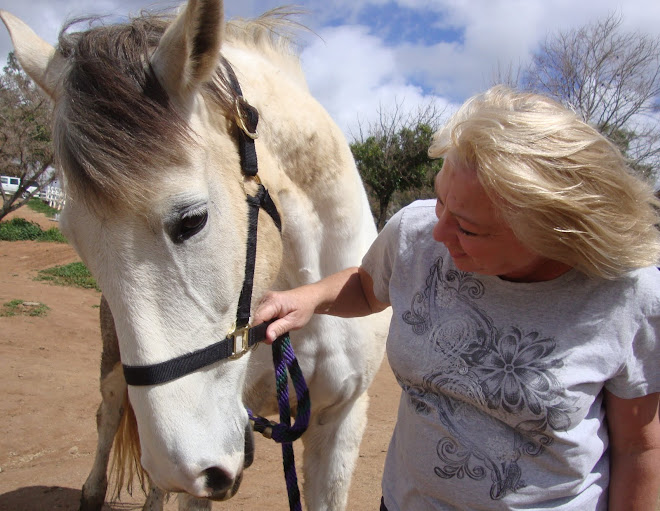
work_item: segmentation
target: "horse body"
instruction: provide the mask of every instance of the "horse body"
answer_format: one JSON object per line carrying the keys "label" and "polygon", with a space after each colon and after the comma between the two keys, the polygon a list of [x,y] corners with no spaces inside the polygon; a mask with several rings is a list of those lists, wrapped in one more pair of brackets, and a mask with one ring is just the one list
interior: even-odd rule
{"label": "horse body", "polygon": [[[282,233],[267,214],[259,217],[253,303],[269,289],[285,289],[311,282],[345,267],[357,264],[376,234],[365,193],[344,136],[308,91],[297,59],[284,53],[268,34],[274,22],[264,18],[254,25],[223,25],[221,0],[191,0],[169,26],[141,22],[147,44],[130,63],[102,56],[120,54],[131,41],[127,33],[140,33],[134,26],[112,40],[113,33],[104,40],[109,50],[92,50],[93,59],[84,60],[85,49],[99,43],[93,32],[76,34],[71,47],[63,40],[55,51],[17,19],[3,11],[21,66],[55,101],[55,142],[68,197],[61,219],[63,231],[103,288],[105,317],[103,381],[108,389],[100,409],[98,459],[87,483],[103,479],[112,436],[119,419],[117,393],[124,389],[117,354],[124,365],[152,365],[208,346],[232,331],[244,276],[247,238],[247,195],[253,195],[259,183],[242,173],[237,146],[236,93],[226,84],[230,65],[246,99],[259,113],[257,149],[260,181],[267,187],[282,218]],[[221,361],[167,383],[127,389],[137,422],[142,466],[158,488],[216,500],[228,499],[237,491],[243,468],[251,462],[251,438],[246,406],[263,415],[275,411],[274,376],[269,351],[263,347],[239,359]],[[318,315],[304,330],[292,333],[292,341],[310,389],[312,416],[304,441],[305,498],[309,510],[343,509],[366,420],[367,388],[382,360],[386,317],[349,320]],[[105,487],[91,492],[105,495]]]}

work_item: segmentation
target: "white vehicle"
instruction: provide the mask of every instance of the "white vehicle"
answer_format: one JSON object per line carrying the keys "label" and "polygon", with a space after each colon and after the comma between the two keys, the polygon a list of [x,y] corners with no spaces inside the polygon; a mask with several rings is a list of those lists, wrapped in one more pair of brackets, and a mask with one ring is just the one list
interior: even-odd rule
{"label": "white vehicle", "polygon": [[20,185],[20,178],[16,177],[4,176],[0,176],[0,180],[2,187],[3,193],[7,195],[11,195],[15,193],[18,189]]}
{"label": "white vehicle", "polygon": [[[2,190],[5,195],[12,195],[16,193],[21,183],[21,179],[19,177],[9,176],[0,176],[0,181],[2,184]],[[29,185],[23,195],[25,197],[33,194],[37,191],[38,187],[37,185]]]}

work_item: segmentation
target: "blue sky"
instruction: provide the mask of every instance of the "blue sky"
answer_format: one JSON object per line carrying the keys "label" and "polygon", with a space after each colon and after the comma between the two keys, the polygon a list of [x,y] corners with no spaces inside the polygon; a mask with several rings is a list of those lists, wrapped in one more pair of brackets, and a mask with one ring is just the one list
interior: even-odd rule
{"label": "blue sky", "polygon": [[[308,11],[299,21],[315,32],[303,35],[301,57],[311,91],[328,110],[350,139],[359,123],[365,126],[376,119],[378,110],[389,111],[397,105],[410,112],[431,102],[450,112],[467,98],[491,85],[498,69],[517,68],[527,64],[533,51],[549,34],[583,25],[614,12],[622,14],[626,30],[660,36],[660,2],[656,0],[336,0],[300,0],[296,3]],[[4,0],[2,7],[23,19],[45,40],[55,42],[59,28],[68,17],[92,14],[126,15],[137,13],[140,9],[176,7],[180,3],[134,0],[98,0],[92,3],[87,0]],[[224,8],[227,17],[252,17],[291,0],[228,0]],[[0,53],[3,59],[11,48],[8,36],[0,25]]]}

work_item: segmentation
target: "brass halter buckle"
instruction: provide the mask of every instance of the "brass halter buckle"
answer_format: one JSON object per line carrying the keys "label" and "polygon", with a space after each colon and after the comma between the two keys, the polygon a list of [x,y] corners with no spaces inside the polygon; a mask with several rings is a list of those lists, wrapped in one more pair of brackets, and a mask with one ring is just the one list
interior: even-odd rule
{"label": "brass halter buckle", "polygon": [[235,360],[240,358],[244,355],[251,349],[249,345],[249,334],[250,326],[246,326],[238,329],[234,327],[228,335],[229,338],[233,339],[233,352],[228,359]]}

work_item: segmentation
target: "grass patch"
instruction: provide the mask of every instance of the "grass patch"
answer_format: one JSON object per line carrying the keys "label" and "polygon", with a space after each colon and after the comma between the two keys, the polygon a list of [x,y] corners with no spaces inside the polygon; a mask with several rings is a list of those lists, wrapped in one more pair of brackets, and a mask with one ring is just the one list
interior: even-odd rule
{"label": "grass patch", "polygon": [[28,240],[35,241],[68,243],[66,239],[57,228],[53,227],[44,232],[38,224],[21,218],[14,218],[10,221],[0,222],[0,241],[23,241]]}
{"label": "grass patch", "polygon": [[8,317],[20,315],[35,317],[42,317],[46,316],[50,308],[44,304],[39,302],[32,302],[16,299],[5,303],[0,310],[0,317]]}
{"label": "grass patch", "polygon": [[47,203],[40,199],[36,198],[32,198],[28,201],[27,205],[29,208],[37,212],[42,213],[49,217],[53,217],[61,211],[54,208],[50,207]]}
{"label": "grass patch", "polygon": [[39,271],[35,280],[47,281],[59,285],[85,288],[86,289],[94,289],[100,292],[101,291],[96,281],[84,264],[80,262],[77,262],[66,265],[58,266]]}

